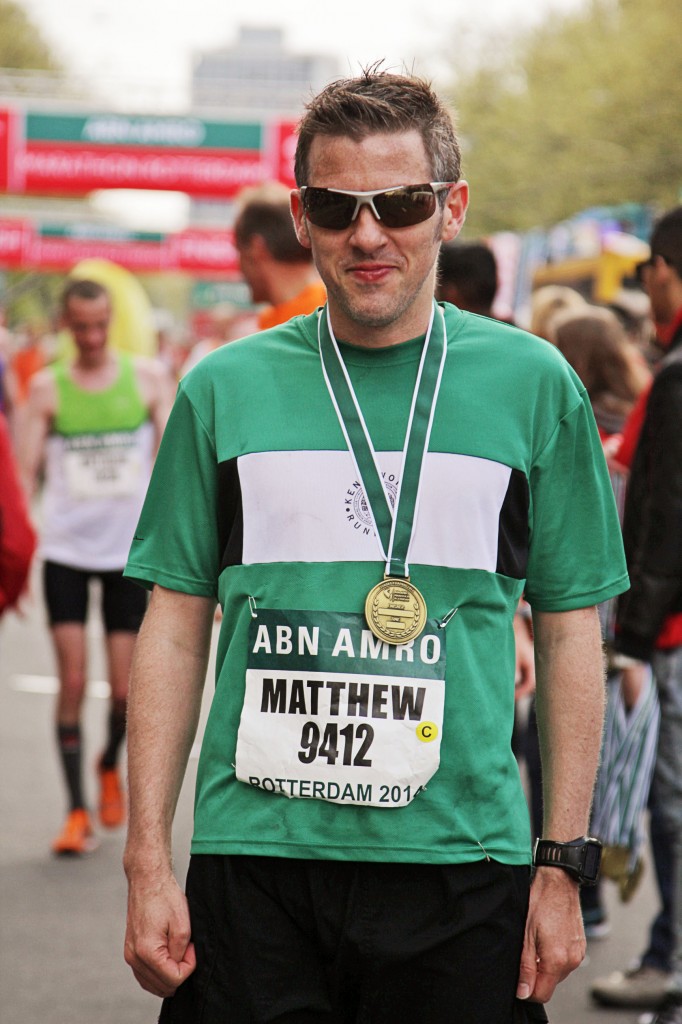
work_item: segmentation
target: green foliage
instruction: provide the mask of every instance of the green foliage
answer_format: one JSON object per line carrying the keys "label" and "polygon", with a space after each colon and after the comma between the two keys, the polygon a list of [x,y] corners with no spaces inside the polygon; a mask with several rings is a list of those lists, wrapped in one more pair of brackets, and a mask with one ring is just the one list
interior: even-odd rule
{"label": "green foliage", "polygon": [[58,63],[53,57],[47,44],[20,5],[9,0],[0,0],[0,68],[28,70],[45,70],[52,71],[60,69]]}
{"label": "green foliage", "polygon": [[501,230],[524,230],[537,225],[547,226],[593,205],[648,201],[664,208],[678,203],[682,186],[682,147],[679,142],[682,104],[682,61],[678,44],[679,0],[648,0],[645,9],[639,0],[593,0],[577,15],[549,18],[539,27],[514,38],[496,60],[481,63],[461,76],[451,92],[465,146],[465,172],[472,188],[472,205],[467,224],[469,234],[483,234]]}

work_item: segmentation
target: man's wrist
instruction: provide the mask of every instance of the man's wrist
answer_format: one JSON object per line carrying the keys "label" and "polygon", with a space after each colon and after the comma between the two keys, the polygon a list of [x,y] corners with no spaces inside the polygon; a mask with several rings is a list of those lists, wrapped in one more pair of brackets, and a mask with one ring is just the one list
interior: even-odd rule
{"label": "man's wrist", "polygon": [[172,856],[167,848],[137,847],[129,844],[124,851],[123,860],[124,873],[130,882],[145,878],[160,877],[173,871]]}
{"label": "man's wrist", "polygon": [[533,854],[533,863],[536,868],[544,867],[564,873],[581,885],[595,885],[598,880],[601,860],[602,844],[595,838],[584,835],[572,840],[564,841],[537,838]]}
{"label": "man's wrist", "polygon": [[544,886],[567,892],[579,892],[580,888],[580,884],[576,878],[564,871],[546,866],[534,866],[532,870],[532,878],[534,884],[540,883]]}

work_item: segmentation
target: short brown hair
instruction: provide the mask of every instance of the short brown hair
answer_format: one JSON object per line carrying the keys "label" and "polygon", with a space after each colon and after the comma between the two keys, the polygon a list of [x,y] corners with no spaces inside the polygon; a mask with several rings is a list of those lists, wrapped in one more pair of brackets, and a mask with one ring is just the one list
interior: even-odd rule
{"label": "short brown hair", "polygon": [[608,396],[612,402],[622,404],[624,413],[628,411],[649,378],[639,358],[634,345],[628,338],[616,315],[608,309],[586,305],[584,311],[568,310],[558,315],[553,326],[554,343],[580,377],[592,403]]}
{"label": "short brown hair", "polygon": [[308,184],[310,146],[316,136],[348,137],[358,142],[371,134],[405,132],[415,129],[420,132],[430,162],[433,180],[458,182],[461,174],[461,154],[452,116],[426,80],[417,77],[381,71],[375,65],[364,70],[360,76],[332,82],[306,105],[306,111],[299,125],[295,164],[295,177],[298,186]]}
{"label": "short brown hair", "polygon": [[664,214],[655,224],[651,237],[650,245],[652,258],[659,255],[677,272],[678,276],[682,278],[682,206],[678,206]]}
{"label": "short brown hair", "polygon": [[256,196],[245,201],[234,224],[235,241],[238,248],[246,246],[254,236],[261,236],[269,252],[276,261],[283,263],[308,263],[312,261],[312,253],[299,242],[296,235],[287,194],[286,199],[274,198],[261,198]]}
{"label": "short brown hair", "polygon": [[63,313],[67,313],[69,301],[73,298],[77,298],[90,301],[98,299],[103,296],[111,302],[110,295],[108,289],[98,282],[88,279],[72,279],[67,282],[61,294],[61,308]]}

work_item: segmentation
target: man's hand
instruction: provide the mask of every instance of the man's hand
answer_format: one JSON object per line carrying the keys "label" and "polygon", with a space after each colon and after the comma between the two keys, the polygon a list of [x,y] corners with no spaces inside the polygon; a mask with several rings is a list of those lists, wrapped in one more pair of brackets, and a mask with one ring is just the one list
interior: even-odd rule
{"label": "man's hand", "polygon": [[537,869],[530,893],[530,900],[516,997],[544,1003],[550,1000],[558,983],[564,980],[583,960],[586,947],[580,906],[578,885],[560,868],[542,867]]}
{"label": "man's hand", "polygon": [[190,918],[186,899],[173,876],[170,874],[159,883],[158,876],[147,881],[131,880],[129,888],[128,916],[124,952],[125,958],[142,988],[159,997],[170,997],[194,970],[196,965],[194,946],[191,942]]}

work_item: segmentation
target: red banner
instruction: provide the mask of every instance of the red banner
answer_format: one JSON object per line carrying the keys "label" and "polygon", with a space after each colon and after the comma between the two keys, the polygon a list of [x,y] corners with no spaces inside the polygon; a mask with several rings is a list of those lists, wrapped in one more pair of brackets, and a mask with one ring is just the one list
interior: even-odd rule
{"label": "red banner", "polygon": [[63,112],[0,109],[0,192],[83,195],[95,189],[144,189],[180,191],[196,197],[229,198],[244,188],[273,178],[293,186],[293,155],[295,147],[295,124],[291,122],[213,122],[198,118],[142,117]]}
{"label": "red banner", "polygon": [[44,229],[26,220],[0,220],[0,268],[67,271],[78,262],[91,258],[107,259],[135,272],[183,271],[204,276],[237,277],[239,273],[239,262],[232,231],[188,230],[172,235],[145,236],[132,234],[107,235],[104,229],[98,237],[91,225],[71,227],[67,230]]}
{"label": "red banner", "polygon": [[9,191],[10,142],[10,112],[7,110],[0,110],[0,191],[6,192]]}
{"label": "red banner", "polygon": [[266,174],[261,156],[257,153],[231,151],[227,153],[203,150],[170,152],[157,149],[93,146],[39,141],[28,143],[17,159],[18,173],[23,178],[25,191],[29,193],[69,193],[81,195],[95,189],[148,189],[181,191],[196,196],[231,196],[247,185],[256,184],[264,180]]}
{"label": "red banner", "polygon": [[294,173],[294,158],[297,141],[296,122],[281,122],[273,126],[274,139],[273,144],[275,153],[276,165],[273,170],[272,177],[291,188],[296,188]]}
{"label": "red banner", "polygon": [[4,269],[16,269],[22,267],[25,240],[31,229],[30,223],[19,220],[10,220],[2,219],[0,223],[0,267]]}

